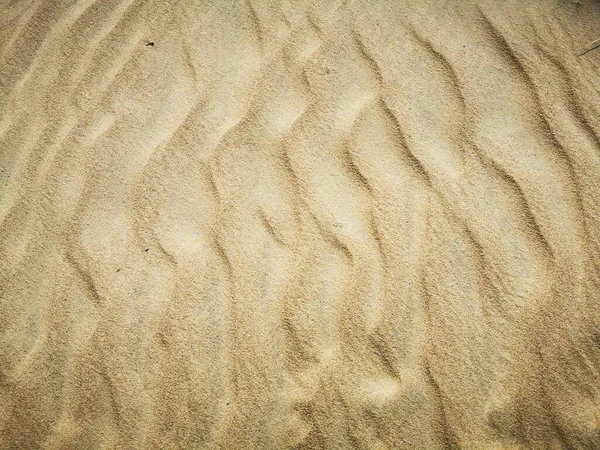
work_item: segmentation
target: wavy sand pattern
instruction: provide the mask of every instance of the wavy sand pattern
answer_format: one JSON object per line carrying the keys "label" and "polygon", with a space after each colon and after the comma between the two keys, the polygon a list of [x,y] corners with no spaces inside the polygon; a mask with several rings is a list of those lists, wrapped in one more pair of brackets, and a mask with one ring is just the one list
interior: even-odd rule
{"label": "wavy sand pattern", "polygon": [[589,0],[328,0],[324,1],[0,0],[0,449],[596,449],[600,447],[600,52],[590,48],[600,35],[600,2]]}

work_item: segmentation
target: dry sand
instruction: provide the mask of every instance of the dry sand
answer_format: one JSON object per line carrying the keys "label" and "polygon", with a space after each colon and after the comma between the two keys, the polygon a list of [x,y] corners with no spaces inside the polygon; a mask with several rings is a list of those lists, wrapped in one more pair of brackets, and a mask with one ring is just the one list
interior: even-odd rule
{"label": "dry sand", "polygon": [[600,34],[600,2],[589,0],[313,0],[184,0],[0,0],[0,449],[600,449],[600,48],[581,55]]}

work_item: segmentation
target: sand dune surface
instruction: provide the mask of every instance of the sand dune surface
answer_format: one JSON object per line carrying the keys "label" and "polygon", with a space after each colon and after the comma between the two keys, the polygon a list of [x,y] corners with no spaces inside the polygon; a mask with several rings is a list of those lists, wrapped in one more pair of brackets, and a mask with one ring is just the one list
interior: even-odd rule
{"label": "sand dune surface", "polygon": [[600,2],[592,0],[147,0],[0,0],[0,449],[600,449],[600,51],[592,41],[600,37]]}

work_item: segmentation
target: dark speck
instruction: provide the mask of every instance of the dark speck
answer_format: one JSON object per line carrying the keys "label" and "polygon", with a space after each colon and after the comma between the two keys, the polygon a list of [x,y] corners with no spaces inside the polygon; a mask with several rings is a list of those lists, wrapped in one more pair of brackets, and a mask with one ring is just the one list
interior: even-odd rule
{"label": "dark speck", "polygon": [[167,346],[168,344],[167,340],[164,334],[163,333],[159,333],[158,336],[159,341],[162,346]]}
{"label": "dark speck", "polygon": [[146,41],[146,46],[153,46],[156,44],[152,41],[148,41],[147,43]]}
{"label": "dark speck", "polygon": [[143,251],[148,252],[149,250],[149,248],[147,248]]}
{"label": "dark speck", "polygon": [[122,269],[118,268],[117,271],[118,272]]}

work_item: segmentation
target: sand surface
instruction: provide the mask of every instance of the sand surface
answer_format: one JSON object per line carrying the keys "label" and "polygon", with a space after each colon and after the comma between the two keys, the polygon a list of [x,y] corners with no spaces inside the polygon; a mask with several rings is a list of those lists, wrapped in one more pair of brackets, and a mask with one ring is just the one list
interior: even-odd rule
{"label": "sand surface", "polygon": [[591,49],[600,34],[600,2],[592,0],[181,0],[0,0],[0,449],[432,449],[600,449],[600,49]]}

